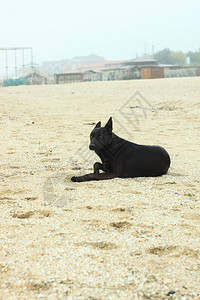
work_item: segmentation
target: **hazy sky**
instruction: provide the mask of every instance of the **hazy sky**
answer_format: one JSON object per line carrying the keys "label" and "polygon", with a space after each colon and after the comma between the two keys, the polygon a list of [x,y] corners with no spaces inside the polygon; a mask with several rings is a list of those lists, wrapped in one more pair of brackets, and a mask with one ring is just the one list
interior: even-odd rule
{"label": "hazy sky", "polygon": [[155,51],[168,47],[173,50],[180,50],[187,51],[200,49],[200,0],[170,0],[166,1],[156,0],[122,0],[124,1],[113,0],[1,0],[0,19],[0,48],[7,47],[33,47],[34,56],[34,60],[39,63],[43,61],[64,59],[82,55],[87,55],[92,52],[111,60],[124,59],[130,59],[134,58],[136,54],[141,55],[145,49],[145,44],[148,52],[150,52],[154,43]]}

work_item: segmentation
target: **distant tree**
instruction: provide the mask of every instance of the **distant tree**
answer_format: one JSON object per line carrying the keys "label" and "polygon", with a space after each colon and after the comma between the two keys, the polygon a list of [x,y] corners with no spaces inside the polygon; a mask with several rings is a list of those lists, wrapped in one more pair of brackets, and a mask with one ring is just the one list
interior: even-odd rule
{"label": "distant tree", "polygon": [[200,49],[197,49],[199,50],[195,52],[191,52],[191,51],[187,53],[187,56],[190,57],[190,64],[193,66],[200,66]]}
{"label": "distant tree", "polygon": [[177,51],[179,52],[171,52],[170,56],[171,58],[172,64],[183,66],[184,64],[185,66],[186,60],[185,54],[181,51]]}
{"label": "distant tree", "polygon": [[155,52],[154,58],[158,60],[161,63],[167,64],[171,64],[172,63],[170,53],[171,55],[171,52],[169,48],[166,48],[162,50],[157,52],[156,54]]}
{"label": "distant tree", "polygon": [[181,65],[185,65],[185,54],[181,51],[176,52],[172,51],[168,48],[166,48],[162,50],[156,53],[155,52],[154,58],[158,60],[161,63],[168,64]]}

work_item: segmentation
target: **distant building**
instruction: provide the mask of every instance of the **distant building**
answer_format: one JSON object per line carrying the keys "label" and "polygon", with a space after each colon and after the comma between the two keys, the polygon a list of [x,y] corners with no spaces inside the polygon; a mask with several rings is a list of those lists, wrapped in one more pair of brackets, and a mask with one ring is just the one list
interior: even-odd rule
{"label": "distant building", "polygon": [[63,60],[59,61],[53,61],[43,62],[41,69],[42,74],[43,74],[47,77],[51,77],[55,75],[53,74],[61,73],[65,68],[69,62],[69,60]]}
{"label": "distant building", "polygon": [[17,72],[18,77],[24,77],[28,74],[32,73],[36,73],[40,74],[41,73],[41,69],[39,65],[40,64],[38,64],[34,62],[31,62],[23,66],[23,68],[20,68]]}
{"label": "distant building", "polygon": [[[58,74],[54,74],[54,81],[56,84],[63,83],[76,82],[91,81],[95,81],[108,80],[106,74],[105,76],[104,70],[108,68],[114,67],[114,66],[118,67],[125,61],[107,61],[100,57],[96,56],[94,60],[94,55],[91,55],[86,58],[79,60],[79,63],[84,61],[86,64],[77,65],[75,71],[70,71],[62,72]],[[97,62],[92,64],[91,62],[96,60]],[[90,60],[91,56],[93,57],[93,60]],[[75,58],[75,60],[77,59],[79,58]]]}
{"label": "distant building", "polygon": [[53,61],[45,62],[42,64],[41,71],[45,76],[53,77],[55,73],[56,74],[72,72],[76,72],[79,71],[79,67],[82,66],[88,66],[100,63],[102,63],[105,61],[104,57],[93,54],[91,54],[87,56],[78,56],[73,58],[69,60]]}
{"label": "distant building", "polygon": [[72,72],[70,73],[71,72],[67,73],[54,74],[54,81],[56,84],[73,83],[78,82],[82,82],[84,81],[84,77],[83,73],[77,72]]}
{"label": "distant building", "polygon": [[130,71],[130,79],[132,79],[132,75],[134,74],[138,74],[137,78],[146,79],[164,78],[165,77],[164,72],[166,68],[169,69],[175,69],[180,68],[179,66],[171,65],[162,65],[155,59],[148,57],[141,57],[143,58],[138,58],[130,60],[125,62],[124,65],[128,67]]}
{"label": "distant building", "polygon": [[124,62],[124,65],[127,66],[135,66],[133,67],[137,66],[141,68],[141,67],[152,66],[152,67],[154,66],[158,66],[159,64],[157,60],[152,58],[146,57],[140,57],[142,58],[137,58]]}
{"label": "distant building", "polygon": [[[66,71],[54,75],[54,82],[58,84],[61,83],[77,82],[94,81],[121,80],[144,79],[164,78],[169,77],[174,77],[199,76],[200,70],[199,68],[190,68],[182,67],[175,65],[161,64],[155,59],[150,57],[146,57],[138,58],[126,61],[107,61],[100,57],[93,55],[85,57],[77,57],[71,60],[70,65],[70,69],[72,66],[76,66],[76,70],[70,71],[66,68]],[[99,61],[95,63],[91,63],[94,61]],[[84,60],[85,64],[82,64]],[[67,66],[69,68],[69,62]]]}
{"label": "distant building", "polygon": [[28,74],[27,76],[25,76],[27,86],[28,85],[38,85],[45,84],[45,77],[41,75],[38,73],[32,73]]}

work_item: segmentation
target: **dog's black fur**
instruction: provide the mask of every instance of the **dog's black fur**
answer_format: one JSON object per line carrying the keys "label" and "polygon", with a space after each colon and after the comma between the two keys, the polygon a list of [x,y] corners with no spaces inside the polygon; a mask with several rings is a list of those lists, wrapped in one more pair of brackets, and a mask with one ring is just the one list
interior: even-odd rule
{"label": "dog's black fur", "polygon": [[[119,137],[112,132],[112,118],[110,118],[105,126],[106,127],[101,127],[101,122],[98,122],[92,131],[90,137],[90,144],[89,146],[90,150],[94,150],[96,154],[100,157],[102,163],[98,162],[94,163],[94,173],[87,174],[82,176],[72,177],[71,180],[75,182],[80,182],[94,180],[103,180],[118,177],[124,178],[145,177],[153,177],[160,176],[167,173],[170,165],[170,159],[169,155],[165,149],[159,146],[151,146],[139,145],[125,140]],[[99,173],[99,169],[105,172],[103,173]]]}

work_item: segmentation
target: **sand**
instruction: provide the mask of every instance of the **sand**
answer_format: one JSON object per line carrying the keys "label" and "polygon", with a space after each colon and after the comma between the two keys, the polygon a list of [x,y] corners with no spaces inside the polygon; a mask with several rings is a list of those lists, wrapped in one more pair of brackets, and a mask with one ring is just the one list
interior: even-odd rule
{"label": "sand", "polygon": [[[200,299],[200,212],[199,208],[200,188],[200,78],[189,78],[81,83],[61,85],[9,87],[0,89],[0,127],[1,141],[0,164],[0,225],[0,299],[173,299]],[[162,145],[170,154],[172,163],[167,175],[157,178],[115,179],[96,182],[74,183],[70,182],[71,176],[80,175],[91,171],[94,162],[100,160],[88,149],[89,135],[95,123],[101,120],[103,125],[111,115],[114,122],[114,132],[120,136],[141,144]]]}

